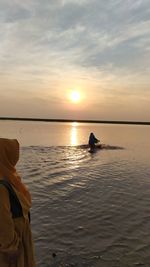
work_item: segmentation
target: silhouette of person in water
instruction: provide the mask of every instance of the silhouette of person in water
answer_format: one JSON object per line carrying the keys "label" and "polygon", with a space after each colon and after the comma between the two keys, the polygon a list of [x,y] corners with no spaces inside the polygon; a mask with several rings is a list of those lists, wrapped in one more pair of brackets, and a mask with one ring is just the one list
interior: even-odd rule
{"label": "silhouette of person in water", "polygon": [[95,148],[95,144],[99,142],[99,141],[92,132],[91,134],[90,132],[89,141],[89,146],[91,150],[94,150]]}

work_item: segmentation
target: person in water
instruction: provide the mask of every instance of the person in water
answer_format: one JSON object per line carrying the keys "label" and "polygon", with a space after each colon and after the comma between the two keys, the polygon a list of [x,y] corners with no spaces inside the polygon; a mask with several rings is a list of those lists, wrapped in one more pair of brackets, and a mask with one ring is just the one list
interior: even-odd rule
{"label": "person in water", "polygon": [[15,166],[19,159],[19,145],[18,141],[14,139],[10,139],[0,138],[0,267],[34,267],[36,266],[35,262],[32,235],[31,231],[29,211],[31,206],[31,196],[28,190],[22,181],[16,170]]}
{"label": "person in water", "polygon": [[94,150],[95,148],[95,144],[99,142],[99,141],[92,132],[91,134],[90,132],[89,141],[89,146],[91,150]]}

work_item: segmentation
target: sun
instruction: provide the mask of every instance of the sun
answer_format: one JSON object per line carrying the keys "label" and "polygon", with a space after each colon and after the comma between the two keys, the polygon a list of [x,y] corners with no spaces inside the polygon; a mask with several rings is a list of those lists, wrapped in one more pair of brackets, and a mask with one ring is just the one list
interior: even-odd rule
{"label": "sun", "polygon": [[75,90],[71,92],[70,97],[71,101],[75,103],[79,103],[81,99],[81,95],[80,95],[79,91],[75,91]]}

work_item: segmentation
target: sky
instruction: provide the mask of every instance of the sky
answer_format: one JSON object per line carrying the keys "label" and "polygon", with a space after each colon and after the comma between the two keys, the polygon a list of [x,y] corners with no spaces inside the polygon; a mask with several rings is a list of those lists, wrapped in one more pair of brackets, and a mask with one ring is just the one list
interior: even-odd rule
{"label": "sky", "polygon": [[[0,0],[0,116],[21,117],[73,119],[108,120],[119,120],[150,121],[150,0],[28,0],[24,1],[20,0]],[[76,102],[71,99],[70,95],[72,91],[77,91],[80,95],[80,99]]]}

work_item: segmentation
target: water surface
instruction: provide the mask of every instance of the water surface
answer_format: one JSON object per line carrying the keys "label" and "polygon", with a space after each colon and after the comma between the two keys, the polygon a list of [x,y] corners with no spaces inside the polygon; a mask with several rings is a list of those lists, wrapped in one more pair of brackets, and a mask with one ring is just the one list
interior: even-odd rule
{"label": "water surface", "polygon": [[[150,154],[150,144],[149,140],[150,132],[150,126],[89,124],[21,122],[7,122],[0,122],[1,133],[1,137],[18,138],[21,145],[21,157],[18,165],[18,169],[24,181],[29,187],[33,197],[32,218],[32,226],[35,243],[38,267],[59,266],[102,266],[106,267],[149,266],[150,260],[149,246],[150,244],[150,174],[150,166],[149,162]],[[86,148],[79,146],[86,144],[91,130],[101,141],[101,143],[112,146],[121,147],[125,149],[107,149],[99,150],[95,153],[91,155]],[[55,253],[57,256],[53,258],[51,253]]]}

